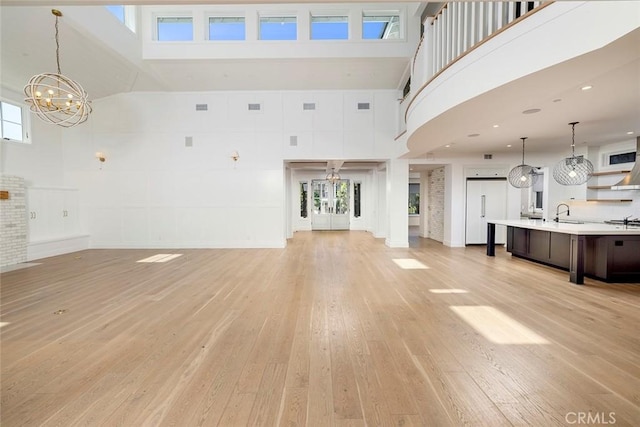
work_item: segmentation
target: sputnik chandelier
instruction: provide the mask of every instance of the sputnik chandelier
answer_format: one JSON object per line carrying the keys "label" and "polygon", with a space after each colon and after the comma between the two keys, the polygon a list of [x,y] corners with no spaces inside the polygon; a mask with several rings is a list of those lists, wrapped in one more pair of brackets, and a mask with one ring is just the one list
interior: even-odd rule
{"label": "sputnik chandelier", "polygon": [[57,73],[45,73],[34,75],[23,89],[27,97],[24,101],[29,104],[30,110],[45,122],[65,127],[72,127],[86,121],[92,110],[87,94],[80,84],[62,74],[60,67],[58,20],[63,14],[58,10],[52,9],[52,13],[55,17],[55,33],[56,51]]}

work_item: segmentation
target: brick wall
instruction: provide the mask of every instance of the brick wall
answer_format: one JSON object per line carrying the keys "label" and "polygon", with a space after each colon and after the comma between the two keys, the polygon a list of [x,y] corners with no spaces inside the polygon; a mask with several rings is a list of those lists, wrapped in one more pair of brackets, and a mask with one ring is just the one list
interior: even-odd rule
{"label": "brick wall", "polygon": [[428,179],[428,213],[427,217],[428,225],[428,237],[439,242],[443,242],[444,238],[444,222],[445,192],[445,177],[444,168],[438,168],[429,172]]}
{"label": "brick wall", "polygon": [[16,176],[8,176],[2,175],[0,178],[0,190],[9,192],[9,200],[0,200],[0,266],[5,266],[19,263],[26,262],[27,258],[27,230],[26,207],[26,192],[24,179]]}

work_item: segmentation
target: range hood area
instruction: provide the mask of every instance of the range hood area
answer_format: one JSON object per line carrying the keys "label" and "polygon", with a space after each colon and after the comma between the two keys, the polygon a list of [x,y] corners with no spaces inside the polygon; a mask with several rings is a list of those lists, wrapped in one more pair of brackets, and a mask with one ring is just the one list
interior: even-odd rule
{"label": "range hood area", "polygon": [[631,171],[619,182],[611,187],[612,190],[640,190],[640,162],[638,162],[638,157],[640,154],[640,136],[635,139],[637,143],[636,148],[636,161]]}

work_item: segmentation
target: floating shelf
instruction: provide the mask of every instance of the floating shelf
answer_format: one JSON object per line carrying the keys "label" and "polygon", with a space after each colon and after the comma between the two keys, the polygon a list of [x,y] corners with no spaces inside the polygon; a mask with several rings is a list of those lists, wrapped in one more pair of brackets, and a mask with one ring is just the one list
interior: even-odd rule
{"label": "floating shelf", "polygon": [[626,174],[630,172],[630,170],[622,170],[618,171],[610,171],[596,172],[592,173],[591,177],[592,176],[598,176],[611,175],[615,175]]}
{"label": "floating shelf", "polygon": [[611,189],[611,185],[603,185],[601,186],[587,186],[587,189],[597,190],[602,189]]}
{"label": "floating shelf", "polygon": [[621,202],[631,202],[634,200],[632,199],[586,199],[587,202],[612,202],[616,203]]}

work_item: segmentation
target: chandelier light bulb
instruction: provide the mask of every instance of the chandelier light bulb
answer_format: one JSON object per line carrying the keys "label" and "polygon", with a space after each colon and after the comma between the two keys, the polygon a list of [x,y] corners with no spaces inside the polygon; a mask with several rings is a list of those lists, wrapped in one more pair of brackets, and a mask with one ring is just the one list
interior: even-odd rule
{"label": "chandelier light bulb", "polygon": [[574,171],[576,170],[571,170],[568,174],[571,178],[575,178],[577,175],[578,174]]}

